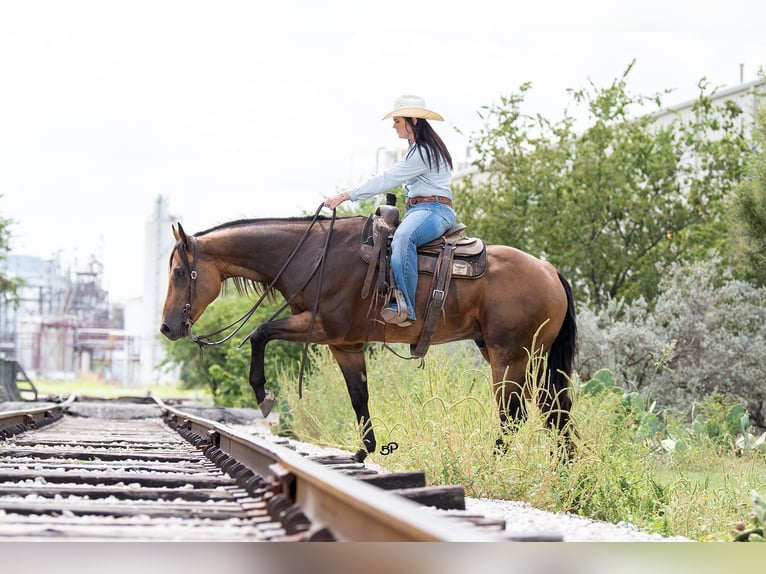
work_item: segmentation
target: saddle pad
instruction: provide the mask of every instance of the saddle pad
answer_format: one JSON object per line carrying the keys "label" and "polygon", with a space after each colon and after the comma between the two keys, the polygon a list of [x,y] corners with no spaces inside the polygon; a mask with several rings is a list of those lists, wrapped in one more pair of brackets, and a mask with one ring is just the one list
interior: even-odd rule
{"label": "saddle pad", "polygon": [[[460,255],[456,252],[452,264],[452,274],[453,278],[477,278],[483,275],[486,269],[486,247],[483,241],[478,239],[482,246],[481,251],[474,255]],[[434,253],[418,251],[418,271],[422,273],[433,275],[439,255]]]}
{"label": "saddle pad", "polygon": [[[456,253],[453,260],[452,269],[453,277],[460,278],[476,278],[482,276],[486,269],[486,246],[481,239],[475,239],[481,247],[480,251],[476,254],[467,256]],[[433,275],[439,254],[431,252],[423,252],[419,250],[418,255],[418,266],[419,272]],[[362,244],[360,250],[361,259],[369,264],[372,253],[374,247],[370,244]]]}

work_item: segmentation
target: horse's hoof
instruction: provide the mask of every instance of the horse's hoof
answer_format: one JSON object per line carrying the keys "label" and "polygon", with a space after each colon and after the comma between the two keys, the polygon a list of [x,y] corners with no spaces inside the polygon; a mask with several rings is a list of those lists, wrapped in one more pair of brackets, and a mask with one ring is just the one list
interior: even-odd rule
{"label": "horse's hoof", "polygon": [[260,410],[264,418],[268,416],[272,409],[274,404],[274,394],[268,389],[265,393],[265,399],[258,404]]}
{"label": "horse's hoof", "polygon": [[494,456],[502,456],[507,454],[508,450],[508,445],[503,438],[497,438],[495,444],[494,449]]}
{"label": "horse's hoof", "polygon": [[363,449],[361,449],[357,451],[353,457],[354,461],[358,463],[363,463],[366,458],[368,453]]}

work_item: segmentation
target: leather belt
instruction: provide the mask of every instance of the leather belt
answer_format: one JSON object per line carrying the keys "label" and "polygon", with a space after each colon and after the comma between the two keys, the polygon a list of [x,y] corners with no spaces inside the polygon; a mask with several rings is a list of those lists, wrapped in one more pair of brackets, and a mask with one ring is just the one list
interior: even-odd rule
{"label": "leather belt", "polygon": [[452,200],[443,196],[434,195],[430,196],[423,196],[408,198],[406,202],[406,207],[408,208],[424,202],[436,202],[444,204],[452,207]]}

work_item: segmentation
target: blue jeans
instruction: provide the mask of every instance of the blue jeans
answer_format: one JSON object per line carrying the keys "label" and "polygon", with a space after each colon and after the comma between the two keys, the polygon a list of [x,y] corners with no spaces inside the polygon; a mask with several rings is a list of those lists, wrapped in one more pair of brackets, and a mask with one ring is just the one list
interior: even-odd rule
{"label": "blue jeans", "polygon": [[408,319],[415,321],[415,301],[418,278],[417,247],[438,238],[455,224],[455,213],[451,207],[437,202],[424,202],[409,208],[406,212],[405,216],[395,232],[392,242],[392,269],[396,286],[403,294],[406,301],[408,313]]}

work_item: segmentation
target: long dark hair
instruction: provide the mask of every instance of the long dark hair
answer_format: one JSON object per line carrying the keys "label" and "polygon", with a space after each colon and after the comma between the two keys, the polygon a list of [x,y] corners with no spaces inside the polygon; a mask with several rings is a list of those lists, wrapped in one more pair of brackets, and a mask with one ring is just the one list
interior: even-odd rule
{"label": "long dark hair", "polygon": [[[451,156],[446,146],[443,141],[428,122],[424,119],[418,118],[417,123],[413,122],[413,118],[405,117],[405,120],[412,130],[414,135],[414,141],[418,149],[421,158],[428,163],[429,169],[433,169],[432,162],[435,162],[437,171],[439,170],[439,164],[438,157],[442,156],[445,161],[449,166],[451,171],[453,167]],[[423,157],[423,150],[425,150],[426,158]],[[414,150],[410,150],[410,154]]]}

